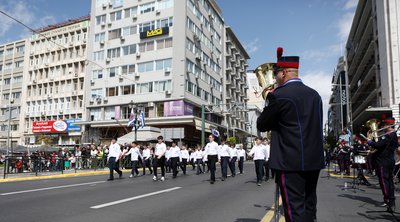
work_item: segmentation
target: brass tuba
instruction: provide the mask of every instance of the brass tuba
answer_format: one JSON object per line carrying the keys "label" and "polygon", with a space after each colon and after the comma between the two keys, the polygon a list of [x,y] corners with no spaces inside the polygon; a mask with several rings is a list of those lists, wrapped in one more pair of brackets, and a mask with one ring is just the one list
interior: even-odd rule
{"label": "brass tuba", "polygon": [[[378,139],[378,130],[379,120],[375,119],[371,119],[366,122],[366,126],[370,129],[367,133],[367,139],[370,140],[374,140],[376,143]],[[370,151],[371,154],[375,153],[377,150],[371,147],[369,147]]]}
{"label": "brass tuba", "polygon": [[276,63],[265,63],[255,68],[254,72],[257,78],[259,85],[261,88],[261,93],[259,90],[255,89],[255,91],[256,95],[260,96],[260,93],[265,100],[266,98],[266,91],[274,89],[276,85],[276,80],[274,74],[274,70],[276,66]]}

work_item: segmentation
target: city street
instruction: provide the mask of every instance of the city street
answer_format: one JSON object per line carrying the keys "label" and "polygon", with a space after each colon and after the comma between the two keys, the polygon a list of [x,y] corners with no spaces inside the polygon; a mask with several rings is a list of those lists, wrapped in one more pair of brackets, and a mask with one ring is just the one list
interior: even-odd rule
{"label": "city street", "polygon": [[[108,175],[100,175],[83,177],[3,183],[0,184],[0,221],[55,221],[90,221],[232,221],[272,221],[272,207],[274,202],[273,195],[275,187],[272,181],[265,183],[259,188],[255,183],[255,175],[252,162],[246,162],[245,167],[245,174],[223,181],[218,180],[213,186],[207,180],[210,174],[196,175],[190,168],[188,175],[179,174],[177,179],[171,179],[171,174],[167,174],[167,180],[154,182],[151,176],[147,175],[135,178],[128,178],[129,174],[125,172],[124,179],[117,179],[110,182],[106,181]],[[382,195],[375,179],[369,179],[373,186],[369,187],[361,186],[365,191],[343,191],[341,188],[345,181],[350,186],[351,179],[347,178],[327,177],[327,172],[322,170],[318,190],[318,221],[394,221],[390,214],[384,213],[376,213],[366,214],[367,210],[385,210],[379,206],[382,200]],[[221,175],[218,168],[217,176]]]}

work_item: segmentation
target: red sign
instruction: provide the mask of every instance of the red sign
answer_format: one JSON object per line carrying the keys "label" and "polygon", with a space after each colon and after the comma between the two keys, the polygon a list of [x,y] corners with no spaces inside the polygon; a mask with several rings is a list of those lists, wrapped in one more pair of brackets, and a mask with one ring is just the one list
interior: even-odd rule
{"label": "red sign", "polygon": [[33,127],[32,129],[33,133],[55,133],[66,132],[67,128],[68,125],[67,125],[66,121],[62,120],[58,120],[56,121],[52,120],[50,121],[37,121],[33,122]]}

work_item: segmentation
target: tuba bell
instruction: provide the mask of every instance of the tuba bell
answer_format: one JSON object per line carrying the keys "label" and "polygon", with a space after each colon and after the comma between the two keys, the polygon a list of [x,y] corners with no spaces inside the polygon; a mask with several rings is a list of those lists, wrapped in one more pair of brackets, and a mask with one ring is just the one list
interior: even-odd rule
{"label": "tuba bell", "polygon": [[[378,133],[379,120],[375,119],[371,119],[366,122],[366,126],[370,129],[369,130],[367,133],[367,139],[370,140],[374,140],[376,143],[378,139]],[[376,152],[378,150],[371,147],[369,147],[370,153],[372,154]]]}
{"label": "tuba bell", "polygon": [[261,87],[261,91],[255,89],[256,96],[260,97],[260,93],[265,100],[266,98],[266,91],[274,89],[276,85],[276,80],[274,75],[274,71],[276,67],[276,63],[265,63],[255,68],[254,72],[256,76],[260,87]]}

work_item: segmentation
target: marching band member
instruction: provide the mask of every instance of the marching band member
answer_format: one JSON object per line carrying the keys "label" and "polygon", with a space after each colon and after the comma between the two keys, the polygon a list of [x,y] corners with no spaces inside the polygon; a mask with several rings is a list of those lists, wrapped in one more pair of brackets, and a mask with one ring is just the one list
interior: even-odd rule
{"label": "marching band member", "polygon": [[168,160],[170,161],[173,174],[173,178],[175,178],[177,177],[178,169],[178,161],[179,163],[181,158],[180,153],[180,148],[177,146],[175,141],[173,141],[168,153]]}
{"label": "marching band member", "polygon": [[184,175],[186,175],[186,168],[189,158],[190,158],[188,150],[187,151],[186,146],[182,146],[182,148],[180,152],[180,155],[182,160],[180,166],[182,170]]}
{"label": "marching band member", "polygon": [[153,166],[153,170],[154,174],[153,179],[155,182],[157,179],[157,167],[160,167],[161,169],[161,181],[164,181],[165,179],[165,158],[166,146],[164,142],[163,143],[163,138],[164,137],[160,136],[157,138],[158,142],[156,145],[154,153],[155,157]]}
{"label": "marching band member", "polygon": [[265,147],[262,143],[262,139],[260,137],[256,137],[255,139],[255,143],[256,143],[248,154],[251,158],[252,156],[255,164],[255,168],[257,180],[257,185],[260,186],[261,186],[262,181],[264,174],[263,168],[265,160],[267,155],[267,151],[266,146]]}
{"label": "marching band member", "polygon": [[152,153],[149,145],[147,144],[146,144],[142,154],[143,156],[143,175],[147,174],[146,173],[145,167],[146,168],[147,166],[150,172],[150,175],[153,174],[153,170],[151,168],[151,163]]}
{"label": "marching band member", "polygon": [[131,155],[131,161],[132,169],[131,174],[129,177],[131,178],[135,176],[139,176],[139,172],[137,168],[138,163],[139,159],[139,156],[143,161],[143,157],[138,148],[138,145],[136,141],[134,141],[133,143],[132,141],[131,147],[129,151],[123,154],[123,156],[126,156]]}
{"label": "marching band member", "polygon": [[355,142],[353,146],[353,152],[355,156],[355,161],[354,161],[358,166],[358,172],[357,179],[363,184],[369,186],[371,185],[365,177],[363,171],[362,163],[357,163],[356,159],[358,156],[363,157],[360,155],[364,152],[366,153],[368,148],[362,142],[360,139],[361,138],[356,137],[355,140]]}
{"label": "marching band member", "polygon": [[209,137],[209,142],[205,147],[205,151],[204,149],[205,154],[203,155],[208,159],[206,159],[208,162],[210,173],[210,184],[214,184],[215,183],[215,179],[216,163],[218,160],[218,145],[214,140],[214,135],[210,134]]}
{"label": "marching band member", "polygon": [[238,157],[238,153],[236,148],[235,145],[236,144],[230,144],[229,152],[230,156],[229,162],[229,166],[231,173],[232,177],[235,177],[236,173],[235,163]]}
{"label": "marching band member", "polygon": [[238,166],[240,174],[243,174],[243,166],[245,159],[246,152],[245,151],[243,148],[243,144],[240,144],[238,152]]}
{"label": "marching band member", "polygon": [[219,146],[218,157],[218,161],[220,162],[221,166],[221,171],[222,175],[221,180],[224,181],[227,177],[227,173],[230,156],[230,152],[229,154],[230,149],[228,145],[225,144],[226,140],[223,138],[221,138],[221,145]]}
{"label": "marching band member", "polygon": [[384,197],[384,202],[383,206],[387,206],[389,211],[395,211],[395,197],[394,193],[393,170],[395,165],[394,158],[394,151],[398,148],[398,144],[396,132],[394,129],[395,118],[386,118],[382,124],[385,129],[386,133],[379,137],[377,143],[373,140],[368,140],[368,145],[378,150],[373,154],[373,158],[375,161],[375,170],[378,177],[380,186]]}
{"label": "marching band member", "polygon": [[270,166],[275,172],[277,181],[279,185],[283,202],[285,217],[286,221],[312,221],[316,219],[316,212],[317,196],[316,191],[320,170],[324,168],[323,135],[322,101],[320,95],[314,90],[305,85],[298,77],[299,57],[295,56],[282,56],[283,49],[278,47],[277,54],[278,58],[274,75],[279,86],[272,92],[266,91],[266,106],[257,121],[257,129],[263,132],[272,130]]}

